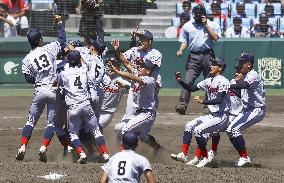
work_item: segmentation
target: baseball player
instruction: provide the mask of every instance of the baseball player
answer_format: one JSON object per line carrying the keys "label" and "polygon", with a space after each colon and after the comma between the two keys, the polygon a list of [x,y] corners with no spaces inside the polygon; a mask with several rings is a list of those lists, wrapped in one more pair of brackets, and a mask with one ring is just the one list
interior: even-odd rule
{"label": "baseball player", "polygon": [[116,153],[115,155],[110,158],[109,162],[102,166],[103,171],[104,171],[100,181],[101,183],[114,182],[133,182],[137,183],[140,182],[140,177],[143,172],[148,183],[155,183],[155,178],[151,166],[148,160],[144,157],[136,153],[135,154],[135,150],[138,145],[138,136],[132,132],[128,132],[123,135],[122,142],[125,149],[120,152]]}
{"label": "baseball player", "polygon": [[98,119],[99,119],[100,112],[103,96],[104,95],[102,86],[106,86],[110,85],[111,81],[111,79],[107,76],[106,71],[104,64],[102,60],[103,55],[106,49],[106,45],[103,41],[98,39],[93,42],[91,47],[90,48],[90,55],[89,59],[85,61],[88,66],[89,74],[88,73],[90,83],[89,84],[91,96],[92,104],[94,110]]}
{"label": "baseball player", "polygon": [[28,119],[22,131],[21,146],[18,150],[16,157],[17,160],[23,160],[26,151],[26,147],[31,136],[32,131],[44,109],[47,104],[47,113],[48,115],[47,120],[47,124],[44,135],[44,138],[42,142],[42,145],[39,150],[40,161],[45,162],[47,161],[46,152],[50,141],[53,135],[54,129],[54,124],[56,116],[56,107],[55,103],[56,97],[56,91],[52,90],[53,86],[56,86],[56,62],[57,54],[61,51],[65,41],[66,41],[66,37],[63,23],[62,22],[62,17],[55,15],[55,19],[58,23],[59,31],[59,35],[57,41],[51,43],[44,46],[41,32],[37,29],[32,29],[27,35],[28,40],[32,49],[26,56],[22,61],[22,71],[25,76],[26,82],[35,84],[35,90],[33,99],[30,107]]}
{"label": "baseball player", "polygon": [[[99,121],[100,127],[104,128],[111,123],[114,114],[117,110],[118,106],[119,105],[123,95],[124,89],[129,89],[130,83],[117,76],[116,73],[110,71],[112,70],[108,69],[108,74],[110,78],[112,81],[111,86],[105,86],[104,89],[104,95],[101,110]],[[107,62],[111,62],[113,66],[117,68],[119,71],[120,67],[120,63],[119,63],[113,58],[111,58],[107,60]]]}
{"label": "baseball player", "polygon": [[76,50],[72,50],[68,55],[68,63],[64,67],[64,68],[59,74],[58,78],[59,86],[64,86],[65,100],[66,104],[68,107],[67,114],[68,128],[71,138],[71,142],[72,146],[76,149],[79,159],[76,163],[85,163],[87,158],[86,154],[83,150],[80,140],[78,137],[80,128],[84,128],[85,132],[90,133],[95,140],[99,153],[104,161],[108,161],[109,157],[108,150],[105,144],[104,136],[100,131],[97,119],[92,108],[90,101],[90,97],[88,89],[88,69],[86,64],[82,64],[80,52]]}
{"label": "baseball player", "polygon": [[229,82],[222,74],[226,66],[226,65],[223,59],[219,57],[215,57],[217,58],[211,60],[212,64],[210,71],[210,73],[212,76],[200,82],[196,85],[191,86],[185,83],[181,79],[181,75],[178,71],[176,74],[176,79],[181,86],[186,89],[192,91],[202,90],[206,91],[208,96],[208,100],[202,100],[198,95],[193,99],[200,104],[208,105],[210,111],[209,115],[202,116],[195,119],[186,124],[183,139],[182,152],[178,154],[171,154],[172,159],[183,162],[187,161],[187,156],[188,148],[191,142],[192,134],[194,134],[203,159],[199,161],[196,167],[203,167],[209,163],[207,150],[206,147],[207,142],[206,137],[203,136],[209,133],[216,132],[219,130],[224,128],[227,124],[228,118],[228,114],[230,107],[229,99],[227,94],[229,86]]}
{"label": "baseball player", "polygon": [[254,55],[249,52],[242,52],[238,60],[239,60],[239,64],[240,72],[244,75],[244,79],[235,84],[231,84],[230,87],[232,89],[246,89],[247,93],[241,97],[244,107],[243,111],[231,122],[226,131],[232,144],[238,152],[240,156],[239,160],[236,164],[237,167],[241,167],[250,163],[252,163],[248,155],[245,145],[245,141],[241,133],[244,130],[248,128],[253,125],[262,121],[265,115],[265,110],[266,106],[265,99],[265,94],[263,82],[261,78],[257,72],[253,69],[254,59]]}
{"label": "baseball player", "polygon": [[[157,143],[155,138],[148,134],[154,122],[156,115],[154,96],[155,84],[155,80],[153,76],[156,74],[155,71],[156,66],[149,59],[144,62],[137,62],[138,73],[133,73],[136,71],[133,66],[129,62],[125,66],[128,72],[121,71],[114,67],[111,62],[108,62],[108,65],[111,70],[124,78],[132,81],[131,86],[132,94],[131,98],[132,102],[131,106],[135,109],[133,115],[129,116],[128,120],[123,121],[115,126],[115,130],[118,134],[120,136],[127,132],[136,132],[139,134],[140,140],[144,142],[153,148],[155,154],[163,149],[160,144]],[[117,50],[119,44],[113,43],[115,50]]]}
{"label": "baseball player", "polygon": [[[125,55],[127,59],[131,61],[130,59],[131,55],[132,54],[136,52],[135,49],[131,49],[138,46],[135,45],[137,45],[136,41],[136,37],[140,37],[139,38],[138,42],[139,44],[138,48],[142,43],[144,33],[139,33],[138,30],[139,26],[137,26],[136,29],[132,30],[130,34],[131,34],[130,50],[133,50],[131,51],[125,52]],[[162,79],[160,73],[158,73],[156,81],[155,94],[155,105],[156,109],[158,109],[159,103],[159,92],[162,87]],[[160,58],[162,61],[162,56],[160,52],[157,50],[153,51],[152,55],[153,54],[154,54]],[[145,31],[144,31],[147,35],[147,32],[148,32],[149,35],[145,37],[147,38],[148,37],[153,40],[153,39],[150,32],[149,31]],[[140,49],[136,49],[143,53],[143,54],[140,53],[140,56],[141,55],[146,54],[142,52],[144,51],[139,50],[142,48],[142,46]],[[139,55],[139,54],[136,53],[136,55]]]}
{"label": "baseball player", "polygon": [[[231,106],[228,119],[229,119],[228,126],[232,120],[233,121],[238,114],[242,111],[243,107],[243,105],[241,99],[241,92],[246,92],[244,91],[234,90],[230,89],[228,92],[230,101],[231,103],[230,107]],[[220,135],[219,132],[215,132],[211,134],[210,135],[210,136],[212,140],[211,150],[208,153],[208,158],[209,162],[211,162],[217,153],[217,150],[220,139]],[[187,165],[191,165],[193,166],[198,164],[199,160],[201,160],[201,152],[198,146],[195,152],[195,157],[187,163]],[[238,67],[234,67],[236,68],[236,71],[235,78],[230,81],[230,84],[234,84],[238,82],[243,79],[243,76],[239,71]],[[223,132],[227,129],[225,128],[218,131]]]}

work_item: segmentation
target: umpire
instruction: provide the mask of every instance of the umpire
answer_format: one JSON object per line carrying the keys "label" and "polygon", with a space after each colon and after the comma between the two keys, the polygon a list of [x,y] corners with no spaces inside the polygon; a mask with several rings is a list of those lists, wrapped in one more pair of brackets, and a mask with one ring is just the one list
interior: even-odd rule
{"label": "umpire", "polygon": [[[179,42],[181,42],[180,47],[176,54],[179,58],[183,54],[184,50],[188,47],[189,55],[187,60],[185,69],[186,69],[184,82],[188,84],[193,84],[202,71],[204,78],[208,78],[211,64],[210,58],[215,57],[213,49],[214,43],[218,40],[221,35],[220,26],[216,23],[207,19],[205,7],[201,5],[196,5],[192,11],[194,20],[191,20],[185,24],[182,28],[181,33],[179,38]],[[184,115],[186,114],[186,110],[189,102],[191,93],[183,88],[181,91],[179,102],[181,103],[175,107],[177,113]]]}

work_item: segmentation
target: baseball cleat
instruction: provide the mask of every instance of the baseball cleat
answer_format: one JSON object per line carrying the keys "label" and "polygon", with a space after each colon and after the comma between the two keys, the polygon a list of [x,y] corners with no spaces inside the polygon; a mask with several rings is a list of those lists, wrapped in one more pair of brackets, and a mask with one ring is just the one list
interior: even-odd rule
{"label": "baseball cleat", "polygon": [[171,158],[177,161],[179,161],[186,162],[187,160],[187,155],[186,157],[182,151],[181,153],[177,154],[171,154]]}
{"label": "baseball cleat", "polygon": [[238,161],[239,162],[236,162],[235,166],[238,167],[242,167],[246,165],[251,163],[251,161],[249,157],[247,155],[246,159],[245,157],[240,157]]}
{"label": "baseball cleat", "polygon": [[212,150],[212,148],[208,153],[208,159],[210,163],[217,154],[217,152]]}
{"label": "baseball cleat", "polygon": [[202,158],[196,166],[195,164],[195,167],[199,168],[206,167],[204,166],[208,165],[209,161],[208,158],[203,158],[203,160]]}
{"label": "baseball cleat", "polygon": [[186,113],[186,107],[179,105],[175,107],[176,112],[182,115],[185,115]]}
{"label": "baseball cleat", "polygon": [[47,148],[46,147],[42,145],[39,150],[39,159],[40,161],[45,163],[46,161],[47,163],[47,153],[46,155],[47,151]]}
{"label": "baseball cleat", "polygon": [[25,145],[22,145],[18,150],[18,152],[16,156],[16,160],[22,161],[24,158],[25,152],[26,148],[25,150]]}
{"label": "baseball cleat", "polygon": [[186,165],[193,166],[197,165],[199,161],[199,160],[200,159],[195,156],[193,159],[186,163]]}
{"label": "baseball cleat", "polygon": [[79,164],[85,164],[87,160],[87,157],[85,153],[83,152],[82,151],[79,155],[79,158],[77,162]]}

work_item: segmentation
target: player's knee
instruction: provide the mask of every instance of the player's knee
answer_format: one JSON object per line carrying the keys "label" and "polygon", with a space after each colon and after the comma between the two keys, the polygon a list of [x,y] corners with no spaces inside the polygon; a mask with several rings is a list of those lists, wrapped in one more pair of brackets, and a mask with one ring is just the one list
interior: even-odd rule
{"label": "player's knee", "polygon": [[117,124],[114,128],[114,130],[117,134],[121,134],[122,132],[123,126],[125,126],[121,123]]}
{"label": "player's knee", "polygon": [[193,126],[192,125],[188,123],[187,125],[186,123],[185,130],[183,131],[192,132],[193,130]]}

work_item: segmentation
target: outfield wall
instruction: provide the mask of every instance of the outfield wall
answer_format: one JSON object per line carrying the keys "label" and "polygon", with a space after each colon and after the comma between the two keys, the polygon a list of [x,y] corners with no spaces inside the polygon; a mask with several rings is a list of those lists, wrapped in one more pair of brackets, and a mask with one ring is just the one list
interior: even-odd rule
{"label": "outfield wall", "polygon": [[[277,38],[273,39],[252,39],[221,39],[216,43],[215,50],[215,55],[225,58],[227,65],[225,76],[228,78],[232,78],[235,71],[233,67],[237,62],[234,59],[239,57],[239,54],[243,51],[252,51],[255,55],[255,61],[254,68],[260,73],[262,78],[264,81],[267,88],[284,88],[284,83],[283,75],[284,69],[283,63],[284,57],[284,39]],[[25,55],[29,52],[30,48],[29,44],[27,42],[26,38],[20,37],[21,38],[0,39],[0,84],[17,83],[21,83],[25,82],[21,72],[21,61]],[[179,46],[177,39],[156,39],[154,42],[154,48],[158,49],[163,55],[163,62],[161,72],[164,88],[179,88],[179,86],[175,80],[174,73],[177,71],[185,72],[185,61],[187,58],[187,53],[178,59],[175,54]],[[121,49],[125,50],[129,48],[129,38],[122,37],[124,38],[119,38],[121,42]],[[108,44],[109,52],[108,56],[112,56],[113,52],[110,46],[110,41],[112,38],[107,37],[106,40]],[[43,39],[47,43],[56,39],[47,37]],[[78,38],[68,38],[73,40]],[[202,79],[201,76],[198,81]]]}

